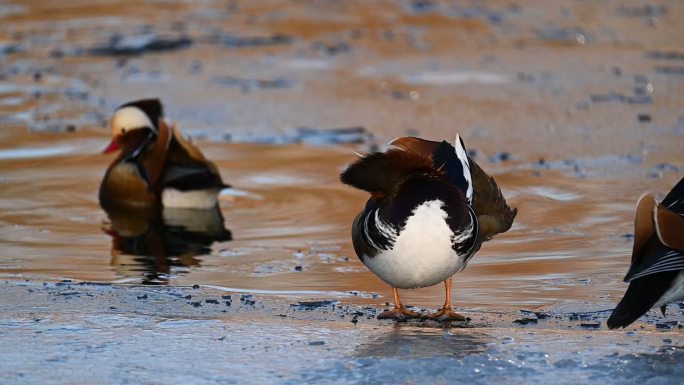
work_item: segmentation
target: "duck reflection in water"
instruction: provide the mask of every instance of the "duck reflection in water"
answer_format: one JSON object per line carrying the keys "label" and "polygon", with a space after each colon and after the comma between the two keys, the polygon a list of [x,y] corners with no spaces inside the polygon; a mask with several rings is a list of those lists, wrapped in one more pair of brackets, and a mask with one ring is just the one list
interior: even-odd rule
{"label": "duck reflection in water", "polygon": [[197,257],[211,253],[211,245],[215,242],[223,242],[232,240],[231,232],[224,227],[224,219],[218,207],[202,210],[191,209],[135,210],[124,208],[103,207],[108,215],[110,222],[103,230],[112,237],[111,264],[119,275],[126,278],[141,277],[141,284],[160,285],[168,283],[169,278],[179,274],[187,273],[190,267],[199,266],[201,260]]}

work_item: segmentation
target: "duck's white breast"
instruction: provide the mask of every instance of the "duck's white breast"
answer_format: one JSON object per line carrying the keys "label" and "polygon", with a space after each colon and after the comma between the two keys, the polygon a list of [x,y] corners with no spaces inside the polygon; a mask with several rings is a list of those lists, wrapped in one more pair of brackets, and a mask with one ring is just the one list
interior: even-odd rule
{"label": "duck's white breast", "polygon": [[216,188],[210,189],[203,189],[182,191],[172,188],[165,188],[162,192],[162,204],[164,207],[175,208],[206,209],[214,207],[217,203],[217,196],[220,190]]}
{"label": "duck's white breast", "polygon": [[364,262],[369,269],[380,278],[392,286],[405,289],[432,286],[451,276],[462,268],[464,263],[464,258],[458,255],[452,248],[453,233],[446,222],[447,214],[442,208],[443,204],[439,199],[423,203],[414,210],[396,239],[392,249],[382,251],[373,257],[364,256]]}

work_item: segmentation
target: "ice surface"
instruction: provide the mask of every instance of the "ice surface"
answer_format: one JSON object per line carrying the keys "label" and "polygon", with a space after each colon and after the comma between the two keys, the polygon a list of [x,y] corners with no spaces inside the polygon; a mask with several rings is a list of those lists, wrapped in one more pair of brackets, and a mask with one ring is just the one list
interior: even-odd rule
{"label": "ice surface", "polygon": [[[5,281],[0,286],[8,302],[0,303],[0,375],[3,384],[124,384],[129,383],[162,384],[174,383],[191,384],[449,384],[454,383],[501,384],[680,384],[684,374],[684,339],[680,328],[661,332],[652,325],[642,330],[614,331],[581,329],[579,321],[556,323],[558,314],[540,320],[538,324],[521,327],[496,314],[478,314],[486,321],[472,321],[467,328],[445,328],[433,323],[397,323],[377,320],[363,308],[323,301],[326,306],[303,307],[291,302],[291,298],[250,295],[251,305],[237,299],[245,294],[234,293],[232,307],[211,299],[221,298],[226,292],[209,288],[156,288],[79,285],[42,285],[32,282],[20,284]],[[190,306],[193,301],[203,303],[200,307]],[[357,322],[349,322],[353,313]]]}

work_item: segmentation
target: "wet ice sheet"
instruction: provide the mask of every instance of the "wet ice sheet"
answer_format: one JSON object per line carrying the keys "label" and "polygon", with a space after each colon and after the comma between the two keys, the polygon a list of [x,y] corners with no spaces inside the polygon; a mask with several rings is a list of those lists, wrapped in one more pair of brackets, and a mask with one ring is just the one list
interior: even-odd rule
{"label": "wet ice sheet", "polygon": [[23,148],[0,150],[0,159],[14,159],[33,158],[31,159],[61,155],[72,153],[74,149],[73,147],[56,147],[43,148]]}
{"label": "wet ice sheet", "polygon": [[[264,322],[260,320],[201,320],[183,321],[127,316],[107,318],[76,320],[65,323],[48,320],[21,325],[25,320],[0,320],[4,326],[22,337],[3,338],[13,346],[1,353],[3,377],[7,384],[32,383],[54,384],[81,383],[86,372],[90,384],[124,383],[245,384],[281,383],[351,384],[384,383],[409,384],[420,382],[447,384],[457,380],[471,383],[492,384],[518,382],[530,384],[574,384],[581,383],[626,384],[652,383],[677,385],[684,374],[684,348],[663,342],[662,336],[640,334],[626,337],[629,343],[649,346],[639,349],[615,347],[626,340],[622,332],[591,336],[576,344],[577,335],[551,332],[509,332],[501,330],[445,330],[417,331],[391,327],[342,329],[333,325],[312,325],[308,323]],[[40,360],[35,360],[35,344],[45,344],[59,350],[42,351]],[[102,323],[93,327],[79,328],[73,322]],[[20,368],[7,367],[9,362],[22,363]],[[99,368],[93,374],[86,368]],[[552,345],[563,350],[548,349]]]}
{"label": "wet ice sheet", "polygon": [[511,80],[505,75],[483,72],[471,71],[473,72],[428,72],[405,76],[404,80],[409,84],[446,85],[457,85],[471,83],[486,85],[495,85],[507,82]]}
{"label": "wet ice sheet", "polygon": [[645,382],[663,384],[678,384],[684,371],[681,364],[684,359],[684,349],[659,340],[659,336],[631,336],[627,338],[644,345],[654,343],[635,352],[628,348],[616,348],[624,339],[623,335],[616,334],[590,335],[578,344],[576,333],[506,331],[501,329],[415,330],[397,328],[354,347],[355,353],[311,371],[307,370],[285,383],[292,384],[304,382],[337,384],[382,383],[410,384],[423,381],[440,384],[448,384],[456,381],[482,384],[515,383],[538,384],[566,384],[589,383],[614,384],[636,384]]}
{"label": "wet ice sheet", "polygon": [[[102,384],[116,383],[255,384],[292,384],[449,383],[460,381],[482,384],[527,383],[678,384],[684,374],[684,340],[681,331],[632,330],[626,331],[582,330],[577,322],[543,323],[524,328],[511,326],[509,316],[484,313],[468,328],[440,328],[435,325],[397,324],[377,320],[358,307],[335,307],[336,301],[318,301],[322,306],[292,307],[287,299],[185,288],[161,289],[64,284],[47,286],[30,283],[2,283],[3,294],[15,305],[0,304],[0,333],[5,347],[0,352],[0,374],[6,384],[34,383],[49,384],[77,383]],[[351,314],[362,314],[349,323]]]}

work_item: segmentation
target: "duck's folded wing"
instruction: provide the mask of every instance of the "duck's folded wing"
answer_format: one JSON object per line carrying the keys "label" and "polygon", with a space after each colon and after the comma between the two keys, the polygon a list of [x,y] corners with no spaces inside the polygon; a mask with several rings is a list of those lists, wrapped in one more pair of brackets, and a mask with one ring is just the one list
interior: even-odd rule
{"label": "duck's folded wing", "polygon": [[195,146],[183,137],[178,128],[176,124],[172,124],[172,133],[174,141],[179,145],[182,151],[178,152],[187,156],[188,158],[197,162],[209,162],[204,156],[200,150]]}
{"label": "duck's folded wing", "polygon": [[212,170],[206,167],[191,165],[185,165],[169,164],[161,182],[164,188],[174,188],[182,191],[215,188],[220,189],[227,187],[222,181],[219,175]]}
{"label": "duck's folded wing", "polygon": [[223,182],[217,167],[214,163],[206,159],[200,150],[183,137],[175,124],[171,128],[172,137],[170,148],[167,155],[167,169],[164,175],[163,183],[165,187],[172,187],[184,190],[210,188],[224,188],[231,187]]}
{"label": "duck's folded wing", "polygon": [[[684,252],[672,249],[659,244],[652,248],[648,248],[649,252],[644,254],[637,262],[632,264],[624,280],[626,282],[646,276],[663,272],[684,270]],[[654,238],[653,242],[658,242]]]}

